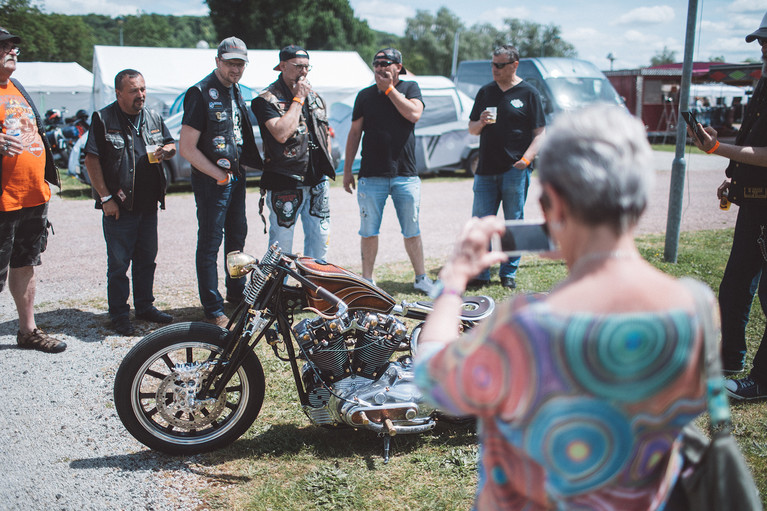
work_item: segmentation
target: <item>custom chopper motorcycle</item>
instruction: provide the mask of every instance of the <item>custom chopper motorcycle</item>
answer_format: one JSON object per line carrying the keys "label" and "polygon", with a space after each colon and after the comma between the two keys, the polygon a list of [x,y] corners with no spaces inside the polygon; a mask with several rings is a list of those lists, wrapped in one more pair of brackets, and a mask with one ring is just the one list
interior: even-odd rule
{"label": "custom chopper motorcycle", "polygon": [[[425,402],[413,379],[412,355],[416,350],[422,322],[431,310],[431,302],[397,303],[389,294],[350,271],[324,261],[282,253],[277,243],[270,246],[261,261],[237,251],[227,255],[227,271],[232,278],[250,276],[243,298],[226,329],[208,323],[196,322],[174,324],[158,329],[137,343],[124,358],[116,375],[114,389],[115,406],[123,424],[135,438],[150,448],[172,454],[193,454],[216,449],[232,443],[250,427],[259,413],[264,398],[265,375],[254,349],[263,339],[272,348],[276,357],[290,364],[300,406],[313,424],[327,426],[346,426],[374,431],[384,438],[384,459],[388,462],[390,437],[399,434],[417,434],[434,428],[440,413]],[[495,304],[489,296],[466,297],[461,315],[462,328],[468,329],[491,313]],[[314,316],[294,322],[294,312],[309,310]],[[409,332],[403,318],[416,319],[417,325]],[[396,351],[406,353],[391,361]]]}

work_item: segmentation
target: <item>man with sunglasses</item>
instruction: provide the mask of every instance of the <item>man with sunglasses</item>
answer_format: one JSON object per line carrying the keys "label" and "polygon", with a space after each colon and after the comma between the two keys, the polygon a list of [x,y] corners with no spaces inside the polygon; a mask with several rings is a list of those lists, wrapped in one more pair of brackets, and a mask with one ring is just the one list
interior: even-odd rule
{"label": "man with sunglasses", "polygon": [[[703,140],[699,140],[688,127],[688,134],[697,147],[711,154],[716,154],[731,160],[725,171],[727,178],[717,190],[719,199],[725,196],[739,207],[730,254],[719,288],[719,301],[721,313],[722,355],[723,373],[732,375],[741,373],[745,368],[746,345],[745,332],[754,295],[757,290],[763,312],[767,315],[767,280],[763,278],[767,269],[767,84],[767,83],[767,13],[759,28],[745,38],[747,42],[759,41],[762,65],[761,76],[746,107],[742,123],[733,145],[717,140],[717,131],[710,127],[704,127]],[[730,397],[739,400],[767,399],[767,329],[765,329],[749,375],[743,378],[727,380],[724,385]]]}
{"label": "man with sunglasses", "polygon": [[7,281],[18,312],[18,347],[52,353],[64,351],[67,345],[37,328],[34,315],[35,287],[34,267],[41,264],[41,253],[46,249],[49,223],[47,218],[48,202],[51,196],[50,182],[60,188],[60,180],[38,111],[31,98],[20,83],[11,77],[17,66],[21,38],[0,27],[0,123],[3,127],[0,140],[0,292]]}
{"label": "man with sunglasses", "polygon": [[[494,81],[487,84],[478,91],[470,117],[469,133],[480,136],[479,160],[473,187],[474,195],[472,215],[476,217],[496,215],[502,202],[504,215],[507,220],[523,218],[531,171],[530,166],[535,157],[545,131],[545,119],[539,92],[515,74],[519,64],[519,53],[513,45],[502,45],[494,50],[491,63]],[[501,264],[499,273],[502,286],[511,289],[516,288],[516,274],[520,258],[514,257]],[[487,268],[469,283],[470,288],[481,287],[490,283],[490,272]],[[495,108],[495,113],[491,112],[488,108]]]}
{"label": "man with sunglasses", "polygon": [[415,271],[414,289],[429,294],[435,286],[426,274],[419,224],[420,194],[420,181],[415,166],[415,141],[414,128],[425,107],[417,82],[400,80],[399,76],[407,73],[403,66],[401,53],[393,48],[386,48],[376,53],[373,63],[375,84],[358,92],[352,114],[352,122],[345,151],[344,176],[344,188],[350,194],[355,186],[352,165],[362,138],[362,154],[357,195],[361,219],[361,231],[362,276],[373,282],[373,271],[378,249],[379,229],[387,197],[391,196],[397,213],[406,250]]}
{"label": "man with sunglasses", "polygon": [[302,220],[304,235],[304,255],[317,259],[325,259],[328,247],[330,226],[328,177],[335,179],[335,171],[330,149],[329,127],[325,102],[312,88],[306,77],[311,68],[308,52],[300,46],[288,45],[279,52],[280,63],[273,69],[280,72],[280,76],[253,100],[251,107],[258,121],[263,141],[264,157],[264,172],[261,178],[262,200],[258,206],[261,213],[265,199],[270,210],[269,221],[269,245],[276,241],[287,253],[292,251],[294,228],[299,216]]}
{"label": "man with sunglasses", "polygon": [[[186,91],[184,99],[184,112],[179,139],[179,150],[182,157],[189,161],[192,167],[191,181],[197,207],[198,233],[196,264],[199,294],[206,321],[224,327],[228,324],[223,305],[224,300],[218,290],[217,256],[222,239],[224,243],[224,254],[243,248],[247,232],[247,223],[245,213],[245,167],[262,168],[263,164],[256,144],[246,104],[238,85],[248,61],[248,53],[245,43],[236,37],[228,37],[219,44],[215,59],[216,70]],[[240,303],[244,291],[245,279],[233,279],[226,274],[226,299],[231,303]]]}

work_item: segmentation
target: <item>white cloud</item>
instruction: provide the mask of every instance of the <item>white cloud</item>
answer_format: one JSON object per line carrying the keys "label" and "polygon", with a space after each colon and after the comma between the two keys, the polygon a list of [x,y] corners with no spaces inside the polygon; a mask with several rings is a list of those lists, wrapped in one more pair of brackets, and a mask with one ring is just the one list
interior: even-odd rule
{"label": "white cloud", "polygon": [[759,13],[763,15],[767,9],[767,0],[734,0],[728,8],[728,12],[749,13]]}
{"label": "white cloud", "polygon": [[127,15],[137,15],[141,13],[149,13],[170,14],[178,16],[187,15],[196,15],[203,16],[209,14],[209,7],[201,0],[188,1],[182,0],[170,0],[159,3],[148,0],[138,0],[131,3],[124,3],[117,0],[46,0],[40,4],[43,11],[49,13],[60,13],[72,15],[97,14],[110,16]]}
{"label": "white cloud", "polygon": [[371,1],[360,1],[352,2],[355,16],[362,20],[366,20],[372,29],[386,32],[401,36],[404,35],[407,24],[406,22],[407,18],[415,16],[415,10],[410,7],[395,3],[386,2],[379,0],[373,0]]}
{"label": "white cloud", "polygon": [[665,6],[643,7],[639,7],[628,12],[619,17],[610,24],[614,25],[634,25],[639,24],[648,25],[666,23],[674,19],[675,13],[673,7]]}

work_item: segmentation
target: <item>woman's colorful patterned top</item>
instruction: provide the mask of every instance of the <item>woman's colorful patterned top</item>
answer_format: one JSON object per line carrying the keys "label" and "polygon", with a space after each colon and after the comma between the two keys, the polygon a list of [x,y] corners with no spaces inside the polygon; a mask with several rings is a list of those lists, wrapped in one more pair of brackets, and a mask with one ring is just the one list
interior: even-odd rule
{"label": "woman's colorful patterned top", "polygon": [[479,419],[480,453],[477,509],[528,510],[555,509],[643,511],[662,508],[671,482],[666,470],[670,448],[682,427],[706,409],[702,327],[692,311],[678,310],[600,315],[588,313],[558,313],[539,297],[523,296],[499,307],[495,315],[455,342],[445,346],[438,343],[424,344],[416,356],[416,381],[441,410],[458,415],[476,415]]}

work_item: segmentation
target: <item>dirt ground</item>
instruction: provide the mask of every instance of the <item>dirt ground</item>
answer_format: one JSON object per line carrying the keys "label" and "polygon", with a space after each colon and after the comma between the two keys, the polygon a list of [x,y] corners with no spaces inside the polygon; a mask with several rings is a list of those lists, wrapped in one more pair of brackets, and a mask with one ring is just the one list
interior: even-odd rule
{"label": "dirt ground", "polygon": [[[37,310],[56,310],[62,301],[74,303],[86,301],[106,307],[106,253],[101,227],[101,214],[88,200],[64,200],[55,196],[51,201],[49,215],[55,230],[37,273]],[[180,291],[194,292],[196,285],[194,262],[197,226],[193,196],[189,194],[173,194],[167,198],[167,209],[159,214],[160,249],[157,260],[155,293],[159,302],[168,302]],[[471,216],[472,180],[457,177],[449,179],[424,179],[422,188],[421,227],[427,268],[434,270],[445,259],[463,223]],[[687,159],[681,226],[682,231],[724,228],[734,226],[737,206],[726,212],[719,210],[715,190],[722,181],[727,160],[714,156],[693,155]],[[332,230],[328,261],[359,271],[359,217],[356,197],[348,194],[339,186],[333,186],[330,198]],[[638,234],[666,232],[669,190],[673,153],[655,152],[656,186],[647,211],[638,227]],[[377,264],[406,261],[406,255],[393,207],[389,201],[386,207],[379,244]],[[249,231],[245,251],[260,258],[265,250],[268,239],[258,213],[258,190],[249,187],[247,201]],[[0,293],[0,326],[4,323],[9,331],[17,315],[8,291]],[[525,212],[527,218],[541,218],[537,199],[539,192],[538,181],[533,179]],[[299,226],[293,251],[301,252],[303,237]]]}

